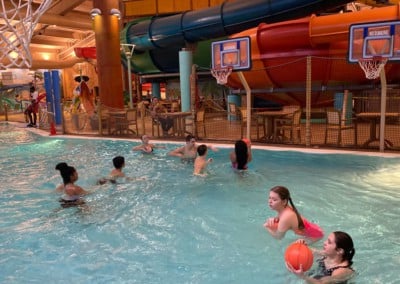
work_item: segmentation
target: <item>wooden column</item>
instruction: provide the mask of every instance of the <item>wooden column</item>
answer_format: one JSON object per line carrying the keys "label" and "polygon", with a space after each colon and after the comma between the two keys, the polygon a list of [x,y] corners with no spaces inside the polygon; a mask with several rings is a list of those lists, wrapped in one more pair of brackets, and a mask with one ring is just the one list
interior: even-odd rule
{"label": "wooden column", "polygon": [[93,0],[93,7],[100,9],[101,15],[95,16],[93,20],[93,26],[95,33],[96,49],[98,76],[100,101],[105,108],[111,108],[122,109],[124,106],[123,93],[122,74],[120,52],[120,21],[117,16],[110,14],[111,9],[119,9],[119,0]]}

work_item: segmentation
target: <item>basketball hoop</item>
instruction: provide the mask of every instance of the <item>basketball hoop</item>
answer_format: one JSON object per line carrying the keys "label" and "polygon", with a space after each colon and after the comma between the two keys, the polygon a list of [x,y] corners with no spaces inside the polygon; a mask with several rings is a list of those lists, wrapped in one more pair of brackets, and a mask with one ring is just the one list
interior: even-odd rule
{"label": "basketball hoop", "polygon": [[379,77],[381,71],[384,67],[388,59],[383,57],[375,57],[368,59],[364,59],[362,58],[358,60],[358,62],[360,66],[363,70],[367,79],[375,79]]}
{"label": "basketball hoop", "polygon": [[223,85],[225,85],[227,82],[228,78],[232,71],[232,67],[229,67],[225,68],[219,68],[211,69],[211,73],[216,79],[218,84]]}
{"label": "basketball hoop", "polygon": [[12,0],[0,0],[0,17],[4,23],[0,27],[0,69],[7,69],[11,67],[23,68],[24,67],[30,68],[32,65],[32,59],[29,46],[35,27],[40,17],[49,7],[52,1],[50,0],[44,0],[34,9],[32,5],[33,0],[22,1]]}

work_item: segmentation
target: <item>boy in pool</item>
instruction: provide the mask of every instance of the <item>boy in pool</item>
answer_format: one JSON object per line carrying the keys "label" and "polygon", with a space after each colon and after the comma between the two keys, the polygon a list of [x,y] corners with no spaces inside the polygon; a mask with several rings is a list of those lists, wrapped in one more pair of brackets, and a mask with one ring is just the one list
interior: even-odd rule
{"label": "boy in pool", "polygon": [[195,175],[204,176],[207,175],[204,173],[206,169],[208,164],[212,162],[213,160],[212,158],[206,159],[208,150],[206,145],[202,144],[197,149],[198,156],[196,158],[194,162],[194,170],[193,174]]}
{"label": "boy in pool", "polygon": [[[126,178],[130,180],[133,180],[133,178],[128,178],[122,170],[125,166],[125,158],[122,156],[115,156],[112,161],[114,166],[114,168],[110,173],[108,178],[103,178],[98,181],[98,184],[104,184],[108,181],[112,183],[116,183],[116,180],[119,178]],[[141,180],[139,179],[134,179],[137,180]]]}
{"label": "boy in pool", "polygon": [[117,156],[112,160],[114,167],[110,174],[110,179],[114,179],[114,180],[119,177],[125,177],[125,173],[121,170],[125,167],[125,160],[123,156]]}

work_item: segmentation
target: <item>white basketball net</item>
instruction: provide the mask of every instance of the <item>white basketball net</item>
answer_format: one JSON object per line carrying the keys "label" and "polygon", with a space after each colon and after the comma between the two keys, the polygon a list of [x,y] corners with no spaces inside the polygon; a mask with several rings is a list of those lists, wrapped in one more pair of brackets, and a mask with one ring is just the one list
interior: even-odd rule
{"label": "white basketball net", "polygon": [[0,65],[0,69],[7,69],[11,67],[15,67],[20,68],[24,67],[29,68],[32,66],[32,59],[29,46],[35,27],[40,17],[49,7],[51,0],[45,0],[33,7],[32,6],[33,0],[0,0]]}
{"label": "white basketball net", "polygon": [[211,73],[216,79],[218,84],[223,85],[225,85],[227,82],[228,78],[232,71],[232,68],[230,67],[226,68],[213,69],[212,68]]}
{"label": "white basketball net", "polygon": [[360,59],[358,62],[360,66],[363,70],[367,79],[375,79],[379,77],[381,71],[384,67],[387,61],[387,58],[379,57],[375,57],[377,58],[369,59]]}

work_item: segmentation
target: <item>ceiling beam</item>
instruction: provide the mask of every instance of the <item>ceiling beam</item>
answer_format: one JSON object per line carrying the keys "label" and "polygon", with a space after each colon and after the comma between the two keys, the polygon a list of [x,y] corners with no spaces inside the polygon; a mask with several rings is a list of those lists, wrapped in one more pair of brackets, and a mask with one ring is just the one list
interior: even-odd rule
{"label": "ceiling beam", "polygon": [[54,25],[66,27],[74,29],[87,30],[93,30],[93,25],[92,20],[91,20],[89,15],[87,15],[87,19],[77,18],[73,16],[60,16],[60,15],[45,13],[38,21],[42,24]]}
{"label": "ceiling beam", "polygon": [[32,39],[30,43],[32,44],[49,45],[57,46],[61,48],[72,44],[76,42],[77,40],[70,39],[64,38],[66,39],[59,38],[47,37],[39,38],[41,37],[36,37]]}
{"label": "ceiling beam", "polygon": [[60,0],[54,4],[52,4],[50,8],[48,10],[49,13],[54,14],[65,16],[66,15],[73,11],[74,9],[83,3],[87,1],[85,0],[67,0],[69,1],[64,0]]}
{"label": "ceiling beam", "polygon": [[[38,22],[43,24],[64,26],[70,28],[75,29],[88,30],[92,30],[92,21],[90,17],[89,13],[77,12],[68,12],[68,16],[63,16],[56,13],[51,13],[47,11],[40,17]],[[12,6],[8,1],[4,3],[6,10],[16,9],[13,5]],[[19,15],[22,17],[26,14],[26,7],[25,7],[18,10]],[[38,4],[32,4],[32,9],[35,10],[38,8]],[[72,2],[76,0],[62,0],[61,3],[68,2]],[[19,20],[17,17],[15,20]]]}
{"label": "ceiling beam", "polygon": [[78,33],[76,33],[72,31],[66,31],[55,29],[53,29],[46,27],[45,28],[39,29],[35,32],[35,36],[46,36],[53,37],[62,38],[79,39]]}

